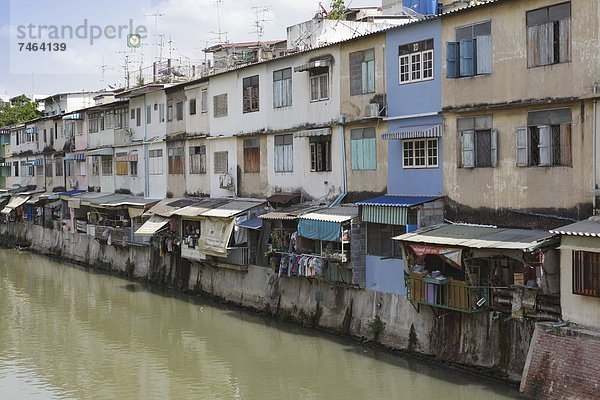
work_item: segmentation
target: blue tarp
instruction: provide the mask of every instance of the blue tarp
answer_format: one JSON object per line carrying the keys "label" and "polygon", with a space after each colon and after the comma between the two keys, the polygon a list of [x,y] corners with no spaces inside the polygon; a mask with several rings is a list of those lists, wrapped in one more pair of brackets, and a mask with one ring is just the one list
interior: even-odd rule
{"label": "blue tarp", "polygon": [[257,217],[253,217],[253,218],[236,223],[236,226],[244,228],[257,230],[261,228],[262,226],[262,219],[261,219]]}
{"label": "blue tarp", "polygon": [[300,219],[298,225],[298,235],[310,239],[328,241],[341,241],[341,224],[337,222],[323,221]]}
{"label": "blue tarp", "polygon": [[438,0],[403,0],[402,5],[420,14],[427,15],[433,15],[437,14]]}

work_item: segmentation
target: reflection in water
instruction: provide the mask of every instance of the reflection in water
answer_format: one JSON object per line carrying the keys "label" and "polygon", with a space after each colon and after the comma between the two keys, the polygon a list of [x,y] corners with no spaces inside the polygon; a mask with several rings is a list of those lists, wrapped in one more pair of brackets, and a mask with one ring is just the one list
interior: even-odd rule
{"label": "reflection in water", "polygon": [[221,308],[210,303],[203,304],[153,293],[142,286],[114,277],[94,274],[31,254],[0,249],[0,392],[3,398],[83,398],[88,399],[149,398],[332,399],[383,399],[406,398],[413,400],[438,398],[451,399],[497,399],[516,396],[515,390],[451,370],[375,351],[341,340],[296,327]]}

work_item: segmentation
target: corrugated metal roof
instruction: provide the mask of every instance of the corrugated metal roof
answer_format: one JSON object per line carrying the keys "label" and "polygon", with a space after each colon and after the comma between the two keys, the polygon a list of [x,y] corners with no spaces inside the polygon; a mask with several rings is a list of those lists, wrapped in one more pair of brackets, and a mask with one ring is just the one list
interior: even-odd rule
{"label": "corrugated metal roof", "polygon": [[26,203],[26,201],[31,197],[28,195],[21,195],[17,196],[12,196],[9,202],[6,206],[1,212],[3,214],[8,214],[13,210]]}
{"label": "corrugated metal roof", "polygon": [[89,199],[89,205],[95,206],[99,206],[105,204],[115,203],[116,202],[125,200],[125,199],[130,196],[124,194],[120,194],[114,193],[106,196],[98,197],[93,198]]}
{"label": "corrugated metal roof", "polygon": [[229,218],[248,210],[266,203],[265,201],[260,202],[254,201],[241,201],[233,200],[221,206],[212,209],[203,213],[202,216],[206,217]]}
{"label": "corrugated metal roof", "polygon": [[358,206],[339,206],[337,207],[326,208],[316,211],[307,213],[300,216],[300,219],[312,220],[317,221],[337,222],[339,223],[351,220],[352,219],[358,217]]}
{"label": "corrugated metal roof", "polygon": [[389,207],[409,207],[421,204],[439,199],[442,196],[422,196],[400,195],[393,195],[390,194],[382,196],[356,203],[359,205],[363,205]]}
{"label": "corrugated metal roof", "polygon": [[514,249],[525,251],[532,251],[540,247],[547,245],[552,245],[553,240],[557,242],[558,237],[546,231],[518,229],[512,229],[485,227],[462,225],[440,225],[428,228],[398,236],[392,239],[410,242],[435,244],[476,248]]}
{"label": "corrugated metal roof", "polygon": [[214,199],[208,199],[202,200],[191,205],[179,209],[172,213],[172,215],[184,216],[189,217],[197,217],[208,211],[212,209],[220,206],[229,202],[229,199],[223,199],[218,198]]}
{"label": "corrugated metal roof", "polygon": [[201,199],[192,199],[172,198],[168,198],[162,200],[156,204],[146,212],[149,215],[157,215],[165,217],[170,217],[173,213],[181,208],[185,207],[194,203],[197,203]]}
{"label": "corrugated metal roof", "polygon": [[593,216],[587,220],[582,221],[562,227],[551,230],[550,229],[550,233],[557,234],[575,236],[600,237],[600,217]]}
{"label": "corrugated metal roof", "polygon": [[260,215],[259,218],[269,220],[297,220],[300,215],[310,212],[318,210],[324,208],[324,207],[302,204],[298,204],[289,207],[277,210]]}
{"label": "corrugated metal roof", "polygon": [[156,215],[152,215],[150,219],[143,224],[140,228],[135,231],[135,235],[140,236],[153,236],[157,232],[168,224],[171,219],[163,217]]}
{"label": "corrugated metal roof", "polygon": [[133,196],[128,196],[124,199],[117,199],[104,202],[99,205],[109,207],[127,206],[138,207],[144,207],[153,204],[158,203],[159,199],[148,199],[143,197]]}

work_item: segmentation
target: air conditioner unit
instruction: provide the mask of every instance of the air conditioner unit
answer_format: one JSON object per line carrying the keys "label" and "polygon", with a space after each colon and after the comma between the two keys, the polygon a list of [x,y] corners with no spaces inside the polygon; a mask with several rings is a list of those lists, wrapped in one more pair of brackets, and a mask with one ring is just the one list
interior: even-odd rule
{"label": "air conditioner unit", "polygon": [[378,118],[379,116],[379,111],[380,107],[379,103],[371,103],[373,104],[368,104],[365,109],[365,117],[368,118]]}
{"label": "air conditioner unit", "polygon": [[231,190],[233,187],[233,179],[231,175],[227,174],[222,174],[224,175],[219,175],[219,187],[222,189],[227,189]]}

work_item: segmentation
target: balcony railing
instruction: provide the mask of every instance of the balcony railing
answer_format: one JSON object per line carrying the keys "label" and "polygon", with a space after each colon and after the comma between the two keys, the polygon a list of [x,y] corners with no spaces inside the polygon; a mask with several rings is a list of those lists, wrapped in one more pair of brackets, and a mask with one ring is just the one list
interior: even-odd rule
{"label": "balcony railing", "polygon": [[228,256],[224,258],[221,258],[222,261],[229,264],[243,266],[247,266],[249,262],[249,251],[248,247],[233,247],[228,249]]}
{"label": "balcony railing", "polygon": [[472,286],[447,280],[442,281],[431,278],[412,275],[406,277],[407,295],[408,300],[414,303],[421,304],[467,313],[473,313],[486,310],[490,305],[490,289],[487,287],[480,287]]}

